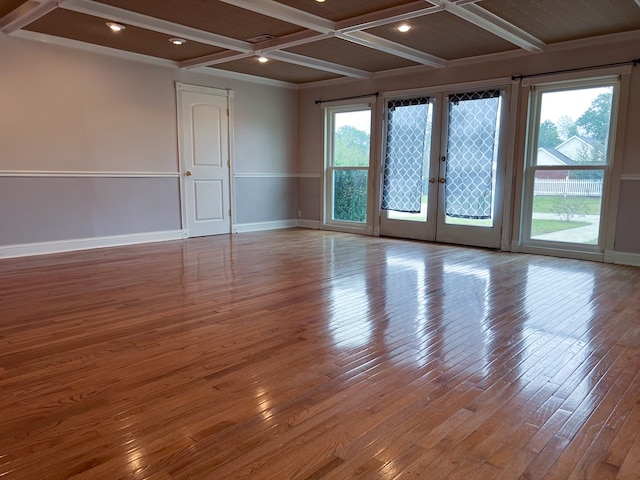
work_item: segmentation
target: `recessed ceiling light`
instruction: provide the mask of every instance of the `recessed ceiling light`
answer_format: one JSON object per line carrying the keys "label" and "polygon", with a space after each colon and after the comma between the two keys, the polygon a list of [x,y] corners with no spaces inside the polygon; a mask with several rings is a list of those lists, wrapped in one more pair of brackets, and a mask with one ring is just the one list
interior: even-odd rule
{"label": "recessed ceiling light", "polygon": [[259,56],[261,57],[258,57],[258,61],[261,63],[265,63],[269,61],[269,59],[263,56]]}
{"label": "recessed ceiling light", "polygon": [[402,24],[398,26],[397,29],[399,32],[404,33],[408,32],[412,28],[410,25],[406,24]]}
{"label": "recessed ceiling light", "polygon": [[319,3],[323,3],[326,1],[324,0],[315,0]]}
{"label": "recessed ceiling light", "polygon": [[180,38],[170,38],[169,41],[170,42],[175,45],[182,45],[187,42],[185,41],[187,40]]}
{"label": "recessed ceiling light", "polygon": [[114,32],[119,32],[125,29],[126,27],[123,25],[118,23],[112,22],[106,22],[106,25]]}

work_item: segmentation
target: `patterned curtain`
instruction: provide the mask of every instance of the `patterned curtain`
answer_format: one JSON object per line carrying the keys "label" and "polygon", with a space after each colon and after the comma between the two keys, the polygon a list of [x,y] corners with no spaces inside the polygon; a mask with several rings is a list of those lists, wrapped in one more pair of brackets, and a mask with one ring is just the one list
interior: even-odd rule
{"label": "patterned curtain", "polygon": [[386,146],[381,209],[415,213],[419,213],[421,208],[423,177],[423,161],[425,153],[425,144],[427,120],[429,108],[429,97],[421,97],[410,99],[388,101],[388,114]]}
{"label": "patterned curtain", "polygon": [[446,159],[445,210],[447,216],[459,218],[478,219],[491,219],[492,201],[493,166],[497,145],[498,121],[498,109],[500,101],[500,92],[496,90],[488,91],[449,95],[449,106],[448,138]]}

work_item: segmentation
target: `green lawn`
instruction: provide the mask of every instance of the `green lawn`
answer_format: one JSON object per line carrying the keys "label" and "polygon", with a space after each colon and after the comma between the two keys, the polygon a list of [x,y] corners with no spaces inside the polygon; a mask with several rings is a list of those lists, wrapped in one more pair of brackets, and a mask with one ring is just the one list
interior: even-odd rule
{"label": "green lawn", "polygon": [[472,219],[458,218],[446,216],[446,223],[448,224],[461,225],[465,225],[481,227],[492,227],[493,223],[492,219]]}
{"label": "green lawn", "polygon": [[538,213],[557,213],[553,206],[567,199],[579,200],[583,207],[582,212],[587,215],[600,215],[601,197],[573,197],[551,196],[535,196],[533,202],[533,212]]}
{"label": "green lawn", "polygon": [[532,237],[545,234],[589,225],[589,222],[577,221],[550,220],[538,219],[533,219],[532,224],[531,235]]}

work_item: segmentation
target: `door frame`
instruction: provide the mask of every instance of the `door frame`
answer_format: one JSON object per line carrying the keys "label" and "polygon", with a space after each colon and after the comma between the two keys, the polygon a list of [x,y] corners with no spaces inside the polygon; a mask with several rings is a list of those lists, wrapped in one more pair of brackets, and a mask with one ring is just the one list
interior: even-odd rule
{"label": "door frame", "polygon": [[189,233],[187,227],[186,212],[185,181],[185,173],[183,170],[184,152],[183,133],[184,119],[182,117],[182,109],[183,105],[182,92],[196,93],[227,98],[227,107],[228,111],[227,120],[227,141],[229,168],[229,186],[228,199],[230,212],[229,219],[229,233],[233,232],[233,226],[236,222],[235,217],[235,164],[234,157],[233,108],[234,91],[230,89],[223,89],[211,87],[188,84],[176,81],[175,83],[177,112],[176,110],[177,126],[178,152],[178,163],[180,202],[182,237],[189,238]]}
{"label": "door frame", "polygon": [[[449,112],[445,107],[447,95],[459,92],[489,89],[498,89],[502,92],[501,119],[500,154],[502,163],[498,165],[497,175],[502,175],[502,188],[500,200],[496,190],[496,204],[500,201],[499,212],[497,207],[495,217],[501,224],[501,230],[498,234],[498,245],[494,247],[509,251],[512,225],[511,218],[512,209],[514,154],[516,139],[516,125],[518,101],[518,90],[519,82],[514,82],[511,77],[501,77],[480,81],[438,85],[426,88],[391,91],[382,93],[376,115],[383,119],[381,130],[382,134],[377,150],[379,157],[376,163],[378,170],[376,177],[378,198],[381,198],[382,176],[384,170],[386,129],[386,106],[389,100],[422,96],[427,96],[437,99],[433,114],[434,123],[432,138],[430,177],[437,178],[441,165],[435,162],[434,157],[440,157],[445,148],[446,124],[442,121]],[[428,219],[432,219],[434,231],[433,241],[437,241],[436,209],[442,200],[440,191],[445,189],[439,189],[436,201],[429,202],[428,211]],[[381,208],[378,199],[375,231],[379,235],[381,231],[382,216],[386,213]]]}

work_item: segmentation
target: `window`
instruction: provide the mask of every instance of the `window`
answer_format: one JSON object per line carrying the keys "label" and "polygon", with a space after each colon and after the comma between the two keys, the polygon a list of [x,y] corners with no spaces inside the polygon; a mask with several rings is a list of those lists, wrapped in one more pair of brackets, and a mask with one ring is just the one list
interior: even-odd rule
{"label": "window", "polygon": [[602,206],[612,155],[610,139],[615,127],[615,106],[618,92],[618,80],[612,78],[549,84],[533,87],[530,94],[530,108],[523,222],[523,243],[544,246],[555,244],[572,244],[558,247],[586,251],[602,251]]}
{"label": "window", "polygon": [[367,105],[339,107],[327,109],[327,136],[326,175],[325,180],[326,190],[325,223],[334,223],[358,227],[364,227],[367,221],[368,199],[368,189],[371,147],[371,108]]}

